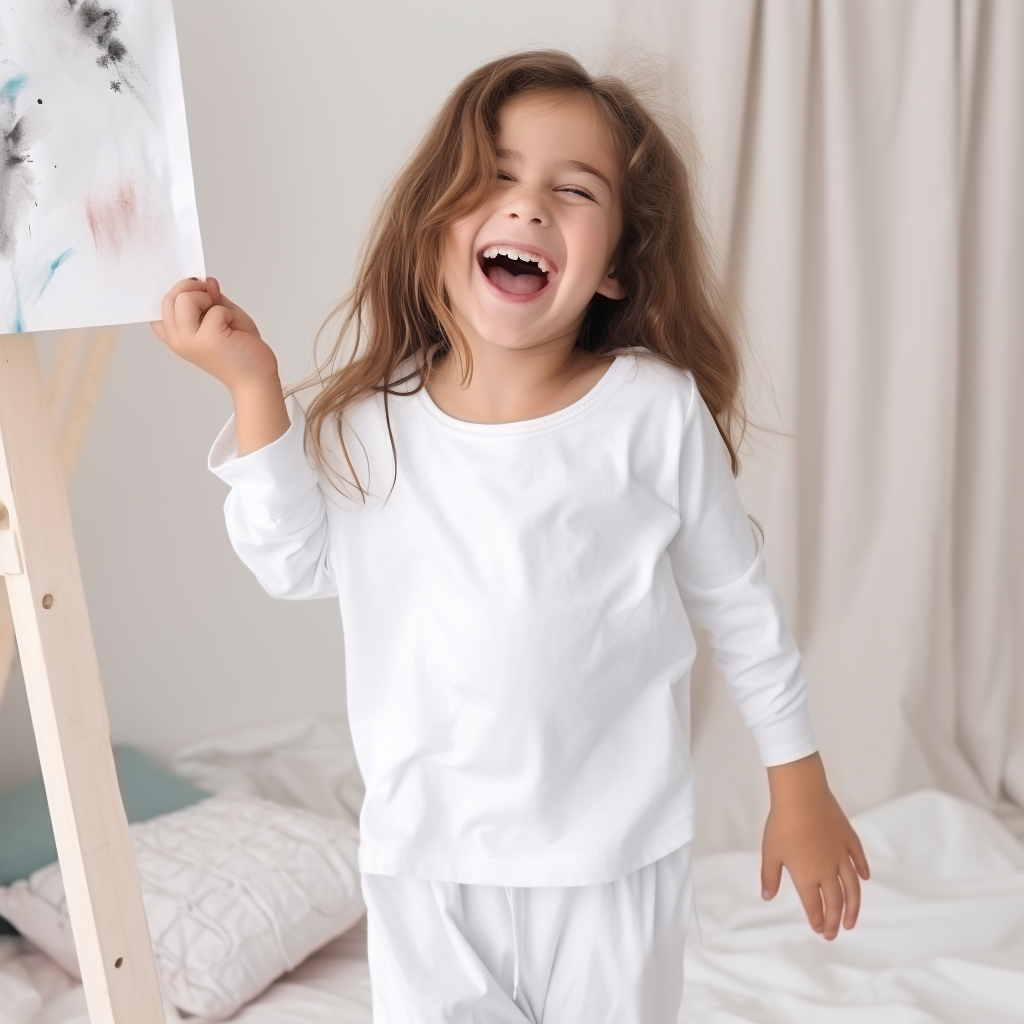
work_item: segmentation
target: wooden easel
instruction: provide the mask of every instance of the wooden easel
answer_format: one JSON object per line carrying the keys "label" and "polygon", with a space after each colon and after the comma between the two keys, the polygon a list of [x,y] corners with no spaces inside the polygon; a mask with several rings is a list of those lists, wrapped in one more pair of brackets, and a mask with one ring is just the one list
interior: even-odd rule
{"label": "wooden easel", "polygon": [[[64,482],[66,468],[73,464],[82,432],[72,430],[59,452],[53,441],[50,409],[55,393],[66,387],[60,375],[70,373],[70,357],[59,355],[48,400],[33,337],[0,334],[0,571],[6,578],[6,592],[15,631],[91,1024],[164,1024],[165,1020],[126,818],[115,773],[108,718],[73,535]],[[5,682],[12,652],[7,639],[7,659],[0,667]]]}

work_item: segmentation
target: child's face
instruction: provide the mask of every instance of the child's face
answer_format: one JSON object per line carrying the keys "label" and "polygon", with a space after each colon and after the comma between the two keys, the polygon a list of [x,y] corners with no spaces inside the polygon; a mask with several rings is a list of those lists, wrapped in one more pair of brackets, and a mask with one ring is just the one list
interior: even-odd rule
{"label": "child's face", "polygon": [[526,348],[575,335],[596,292],[617,299],[625,295],[614,274],[613,259],[622,231],[619,158],[607,125],[587,96],[551,92],[527,94],[512,100],[502,109],[496,142],[498,175],[494,190],[481,207],[449,229],[444,279],[454,313],[471,341],[481,341],[507,348]]}

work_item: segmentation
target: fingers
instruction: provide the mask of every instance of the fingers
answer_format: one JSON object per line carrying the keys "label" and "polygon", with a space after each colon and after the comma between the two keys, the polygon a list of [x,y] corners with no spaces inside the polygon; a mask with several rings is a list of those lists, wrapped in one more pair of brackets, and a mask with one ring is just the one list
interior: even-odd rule
{"label": "fingers", "polygon": [[214,305],[213,300],[206,292],[187,291],[179,294],[175,301],[173,309],[173,320],[179,346],[189,342],[198,331],[204,316]]}
{"label": "fingers", "polygon": [[241,307],[235,303],[220,290],[219,282],[213,278],[209,278],[208,283],[212,289],[210,294],[215,296],[215,302],[220,305],[232,310],[240,312],[244,312]]}
{"label": "fingers", "polygon": [[838,934],[843,915],[844,901],[844,892],[837,874],[821,882],[821,890],[824,901],[824,923],[823,934],[826,940],[832,941]]}
{"label": "fingers", "polygon": [[837,874],[822,880],[820,884],[810,883],[797,885],[797,890],[809,922],[814,931],[822,934],[825,939],[831,941],[837,937],[841,925],[848,930],[855,925],[860,910],[861,896],[859,880],[853,867],[848,861],[839,867]]}
{"label": "fingers", "polygon": [[162,342],[167,343],[167,336],[163,326],[162,321],[151,321],[150,324],[154,333]]}
{"label": "fingers", "polygon": [[813,930],[818,933],[823,933],[825,925],[825,918],[820,889],[816,883],[797,885],[797,890],[809,922]]}
{"label": "fingers", "polygon": [[233,328],[241,330],[259,337],[259,331],[251,317],[242,307],[232,301],[219,289],[219,285],[216,280],[211,278],[209,282],[211,286],[210,294],[219,310],[224,312],[225,323]]}
{"label": "fingers", "polygon": [[770,900],[774,898],[778,891],[781,883],[782,861],[776,854],[763,851],[762,856],[761,883],[761,895],[763,900]]}
{"label": "fingers", "polygon": [[220,290],[219,281],[213,277],[207,277],[206,282],[206,289],[214,304],[220,304],[223,300]]}
{"label": "fingers", "polygon": [[164,297],[161,303],[161,312],[163,328],[165,333],[163,340],[173,348],[177,349],[180,344],[179,334],[175,322],[175,307],[179,295],[191,292],[206,292],[206,287],[204,283],[191,279],[185,279],[174,285]]}
{"label": "fingers", "polygon": [[810,883],[797,885],[797,890],[811,927],[829,941],[837,937],[841,925],[847,929],[854,927],[859,914],[861,902],[860,882],[852,864],[847,861],[840,864],[836,874],[822,880],[820,884]]}
{"label": "fingers", "polygon": [[859,876],[866,881],[870,878],[870,868],[859,837],[851,830],[850,840],[848,844],[848,851]]}
{"label": "fingers", "polygon": [[839,876],[843,886],[845,901],[845,912],[843,920],[843,927],[847,929],[853,928],[858,918],[861,902],[861,895],[860,882],[857,872],[848,860],[839,865]]}

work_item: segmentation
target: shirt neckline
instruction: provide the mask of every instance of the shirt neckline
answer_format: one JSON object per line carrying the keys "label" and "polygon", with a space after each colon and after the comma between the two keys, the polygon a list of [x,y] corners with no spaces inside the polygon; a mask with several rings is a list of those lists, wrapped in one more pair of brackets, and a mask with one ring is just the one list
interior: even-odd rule
{"label": "shirt neckline", "polygon": [[446,413],[437,406],[429,395],[425,387],[421,387],[417,393],[423,407],[433,418],[451,429],[466,433],[495,436],[524,434],[547,429],[577,417],[597,402],[617,381],[622,375],[627,362],[627,352],[614,355],[612,363],[594,386],[576,401],[562,409],[540,417],[503,423],[485,423],[461,420]]}

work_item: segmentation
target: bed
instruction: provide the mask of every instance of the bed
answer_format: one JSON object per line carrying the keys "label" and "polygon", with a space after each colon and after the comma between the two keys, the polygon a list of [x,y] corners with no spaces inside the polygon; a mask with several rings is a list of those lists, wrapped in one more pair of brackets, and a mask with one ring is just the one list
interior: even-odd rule
{"label": "bed", "polygon": [[[1000,1024],[1024,1021],[1024,848],[992,815],[938,790],[912,793],[858,816],[856,821],[874,868],[858,927],[829,944],[808,930],[794,892],[786,884],[776,901],[765,905],[758,897],[757,854],[745,852],[711,854],[694,859],[699,924],[692,929],[685,963],[686,991],[682,1020],[704,1024]],[[355,817],[362,792],[342,723],[305,719],[290,724],[213,738],[180,751],[173,760],[176,769],[204,789],[241,791],[337,817]],[[280,979],[232,1018],[242,1024],[359,1024],[372,1020],[363,920]],[[82,987],[24,938],[0,936],[0,1024],[87,1024]],[[171,1009],[167,1020],[183,1019]]]}

